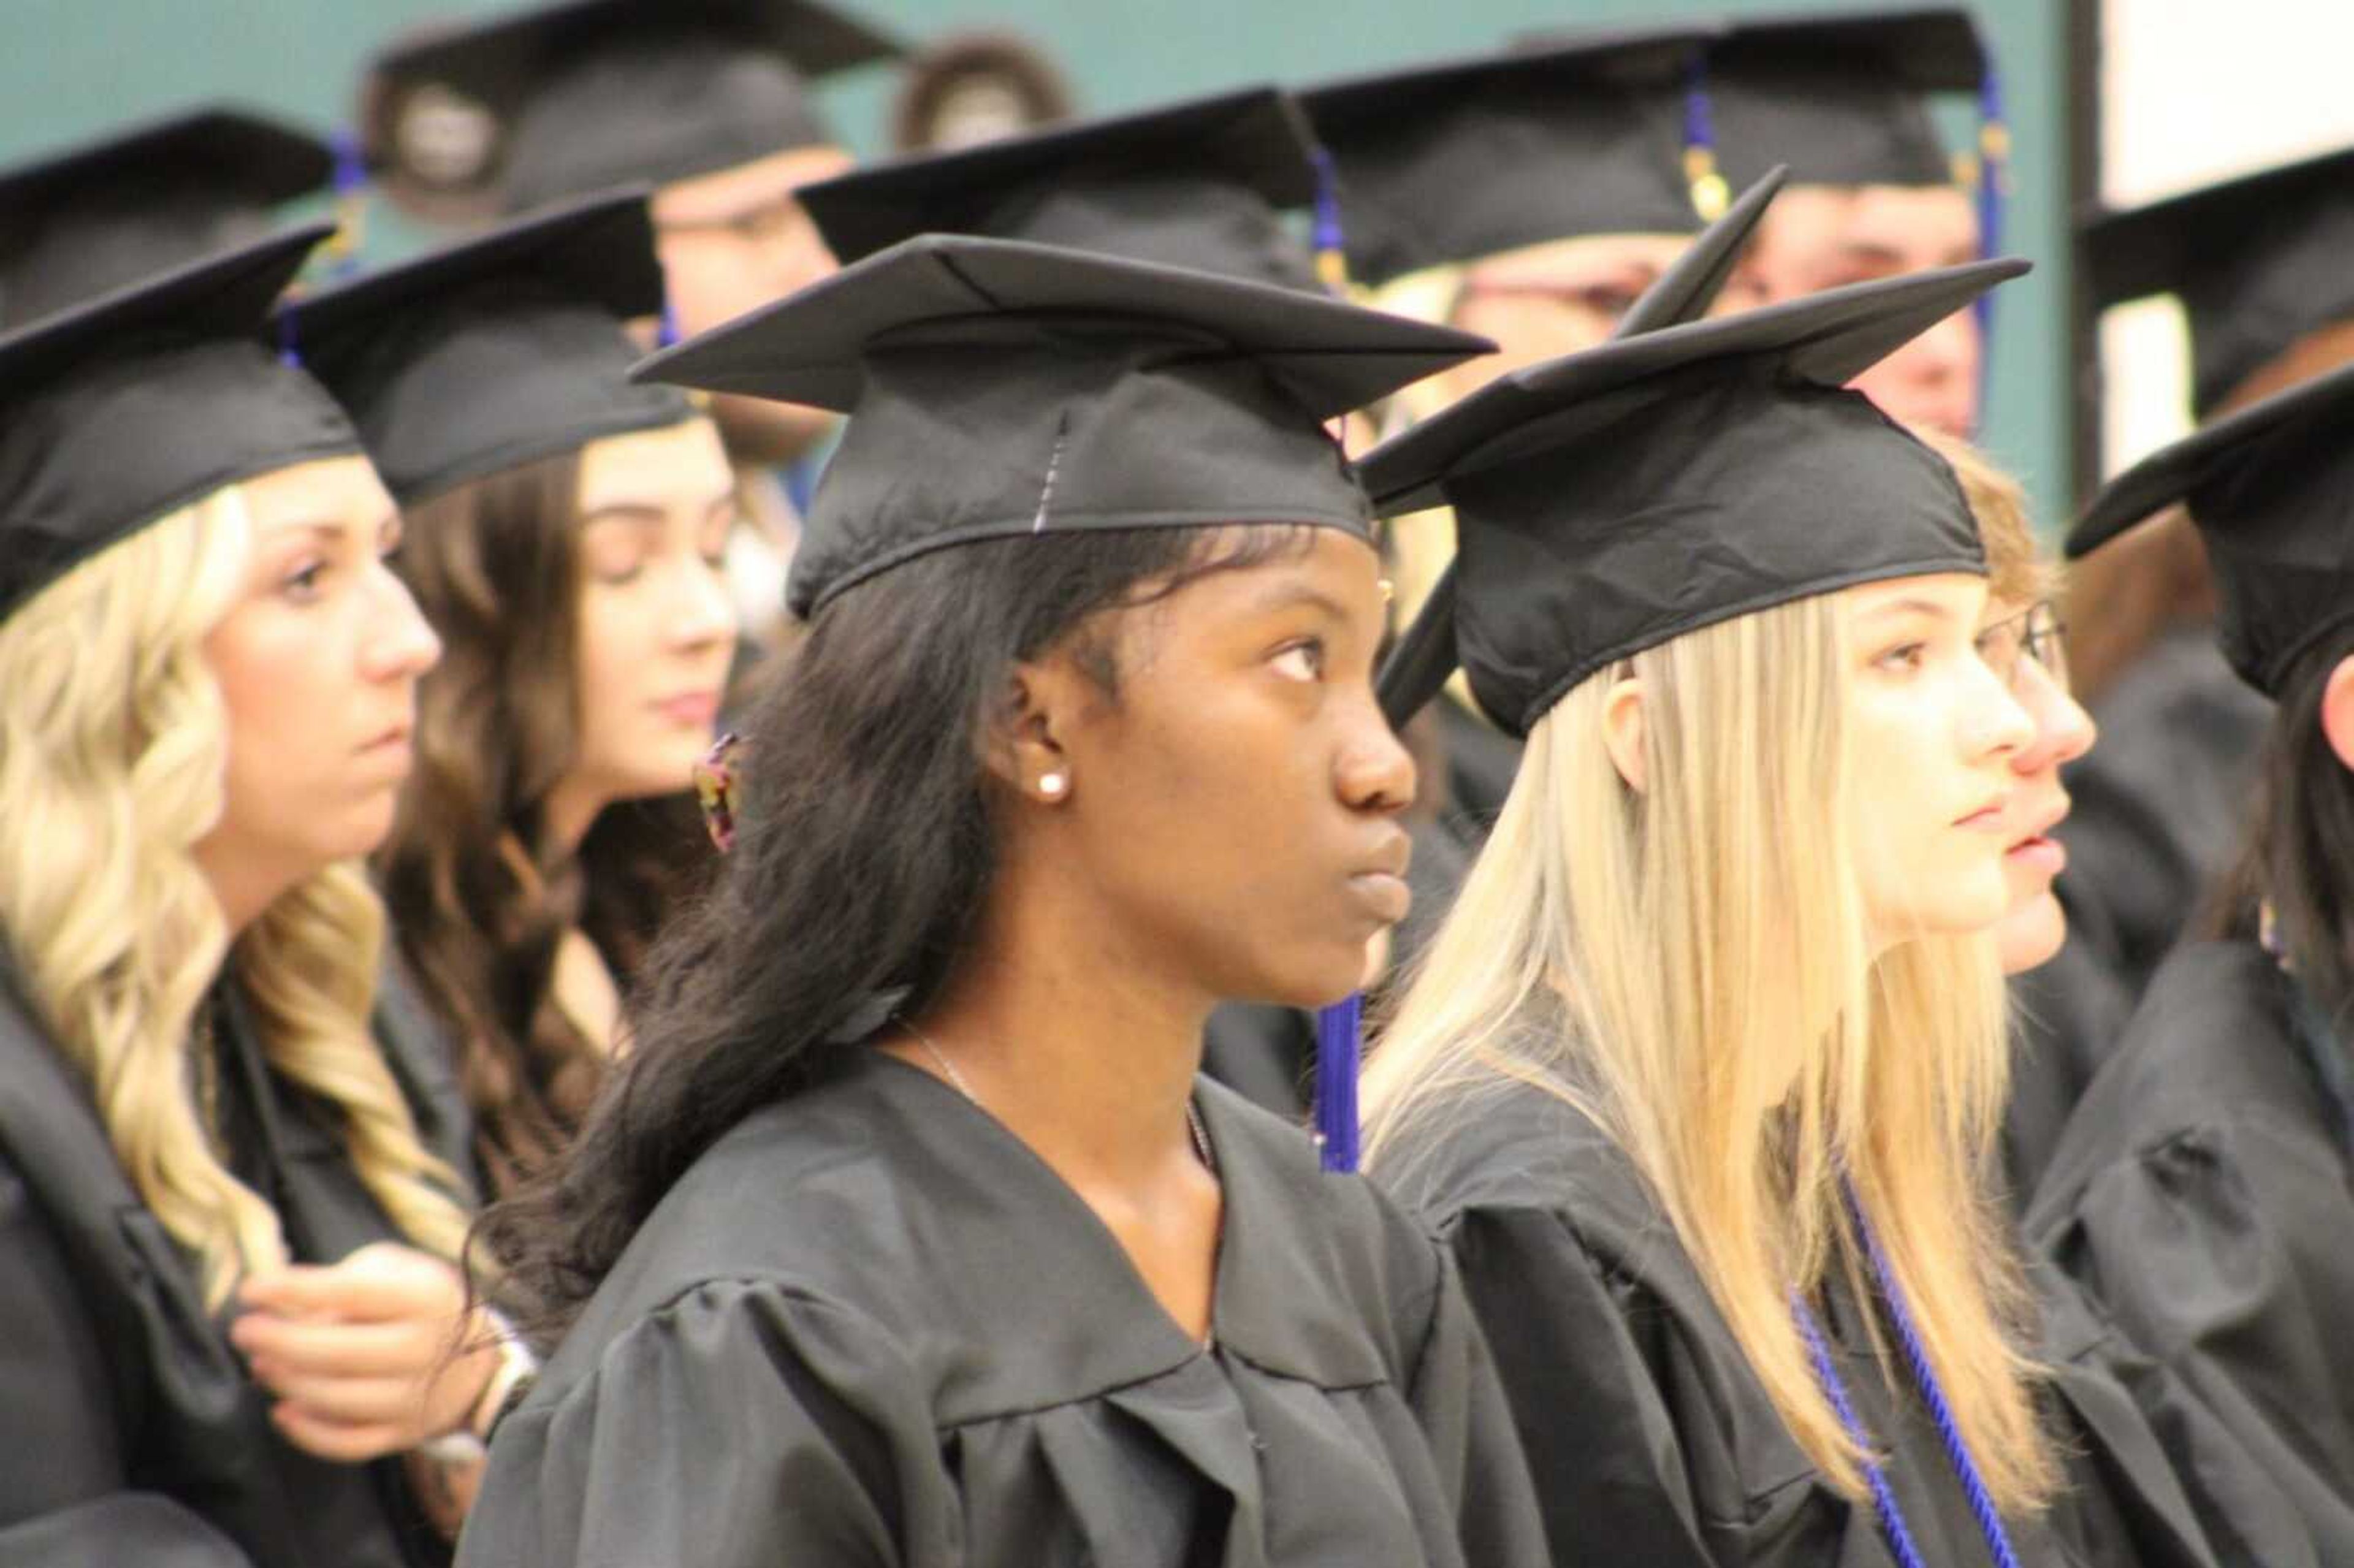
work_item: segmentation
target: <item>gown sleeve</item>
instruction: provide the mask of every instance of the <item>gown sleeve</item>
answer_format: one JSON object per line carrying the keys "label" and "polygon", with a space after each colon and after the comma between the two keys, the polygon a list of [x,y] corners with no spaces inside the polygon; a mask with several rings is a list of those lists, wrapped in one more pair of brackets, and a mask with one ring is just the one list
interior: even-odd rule
{"label": "gown sleeve", "polygon": [[2112,1164],[2086,1184],[2065,1216],[2038,1224],[2047,1255],[2092,1290],[2130,1340],[2176,1377],[2195,1399],[2158,1395],[2158,1427],[2191,1489],[2239,1516],[2254,1504],[2230,1504],[2236,1488],[2221,1465],[2198,1449],[2208,1411],[2294,1507],[2325,1563],[2354,1562],[2354,1401],[2342,1315],[2354,1298],[2354,1258],[2345,1247],[2349,1212],[2345,1172],[2332,1152],[2250,1118],[2181,1132]]}
{"label": "gown sleeve", "polygon": [[248,1556],[214,1525],[165,1495],[132,1487],[99,1325],[80,1299],[54,1234],[16,1169],[0,1155],[0,1405],[9,1432],[37,1440],[0,1442],[0,1564],[135,1563],[145,1568],[250,1568]]}
{"label": "gown sleeve", "polygon": [[1452,1259],[1442,1246],[1434,1310],[1409,1389],[1409,1401],[1454,1506],[1465,1562],[1479,1564],[1533,1563],[1547,1561],[1544,1527],[1532,1493],[1530,1474],[1498,1370]]}
{"label": "gown sleeve", "polygon": [[925,1568],[956,1560],[956,1516],[926,1399],[905,1356],[868,1320],[836,1305],[773,1283],[720,1282],[700,1286],[620,1333],[577,1382],[535,1393],[500,1426],[482,1486],[460,1543],[459,1568],[556,1568],[659,1563],[668,1568],[764,1568],[779,1563]]}
{"label": "gown sleeve", "polygon": [[1469,1209],[1448,1227],[1469,1302],[1486,1334],[1511,1409],[1555,1562],[1638,1562],[1650,1568],[1713,1568],[1715,1558],[1704,1542],[1673,1417],[1640,1347],[1595,1259],[1559,1215],[1544,1209]]}

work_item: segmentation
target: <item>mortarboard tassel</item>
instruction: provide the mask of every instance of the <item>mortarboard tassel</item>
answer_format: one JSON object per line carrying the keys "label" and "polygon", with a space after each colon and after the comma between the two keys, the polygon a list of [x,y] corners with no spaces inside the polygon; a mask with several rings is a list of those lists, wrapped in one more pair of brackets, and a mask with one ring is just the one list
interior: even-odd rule
{"label": "mortarboard tassel", "polygon": [[281,307],[276,315],[277,355],[280,364],[290,368],[302,368],[302,364],[298,339],[295,305],[290,302]]}
{"label": "mortarboard tassel", "polygon": [[658,323],[655,343],[658,349],[673,347],[680,342],[682,336],[675,307],[666,291]]}
{"label": "mortarboard tassel", "polygon": [[332,279],[339,281],[354,276],[360,269],[359,252],[363,243],[370,181],[358,137],[348,126],[335,131],[331,140],[334,156],[333,185],[335,230],[322,248]]}
{"label": "mortarboard tassel", "polygon": [[1345,233],[1338,193],[1338,179],[1333,161],[1328,150],[1320,145],[1311,148],[1310,155],[1316,177],[1311,240],[1318,279],[1335,298],[1347,299],[1351,291],[1345,249]]}
{"label": "mortarboard tassel", "polygon": [[1322,1168],[1326,1172],[1354,1173],[1360,1163],[1358,1096],[1363,997],[1361,992],[1320,1010],[1318,1015],[1317,1087],[1314,1114]]}
{"label": "mortarboard tassel", "polygon": [[1684,169],[1696,215],[1705,222],[1713,222],[1726,211],[1731,200],[1730,186],[1716,164],[1712,101],[1708,92],[1705,58],[1695,52],[1688,71],[1684,101]]}
{"label": "mortarboard tassel", "polygon": [[[1976,191],[1982,257],[2001,255],[2003,222],[2008,194],[2010,143],[1999,71],[1989,58],[1979,91],[1978,154],[1976,159]],[[1994,302],[1990,293],[1979,297],[1975,305],[1981,339],[1980,364],[1980,405],[1983,409],[1989,388]]]}

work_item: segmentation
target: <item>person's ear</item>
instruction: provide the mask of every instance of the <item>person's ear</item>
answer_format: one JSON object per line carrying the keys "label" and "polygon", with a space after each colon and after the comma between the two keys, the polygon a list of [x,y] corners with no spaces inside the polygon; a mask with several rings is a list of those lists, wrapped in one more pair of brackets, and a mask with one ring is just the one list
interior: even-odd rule
{"label": "person's ear", "polygon": [[2320,716],[2323,734],[2343,767],[2354,771],[2354,653],[2340,659],[2329,675],[2322,696]]}
{"label": "person's ear", "polygon": [[1628,676],[1616,681],[1606,694],[1602,721],[1604,741],[1617,771],[1628,788],[1640,794],[1646,788],[1646,714],[1642,683],[1638,677]]}
{"label": "person's ear", "polygon": [[1019,798],[1043,805],[1057,805],[1070,797],[1075,782],[1073,768],[1060,738],[1067,726],[1075,672],[1055,662],[1023,663],[1015,668],[983,743],[983,765],[998,782]]}

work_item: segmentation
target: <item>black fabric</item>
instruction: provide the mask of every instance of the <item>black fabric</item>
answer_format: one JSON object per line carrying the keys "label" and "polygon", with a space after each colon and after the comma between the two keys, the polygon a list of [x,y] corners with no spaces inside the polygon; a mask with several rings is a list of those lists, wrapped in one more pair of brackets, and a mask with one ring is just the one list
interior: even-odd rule
{"label": "black fabric", "polygon": [[1198,1095],[1226,1197],[1214,1308],[1215,1349],[1206,1351],[1172,1323],[1091,1211],[1002,1125],[930,1075],[868,1052],[826,1086],[752,1116],[702,1158],[659,1205],[501,1434],[460,1557],[482,1568],[628,1562],[701,1568],[763,1563],[946,1564],[1510,1564],[1544,1562],[1532,1501],[1487,1354],[1442,1253],[1359,1179],[1321,1176],[1307,1139],[1205,1082]]}
{"label": "black fabric", "polygon": [[143,285],[91,301],[0,337],[0,617],[83,560],[157,518],[234,482],[316,458],[356,452],[360,440],[334,401],[309,376],[280,363],[262,344],[269,306],[327,229],[313,227],[189,266]]}
{"label": "black fabric", "polygon": [[333,153],[306,132],[222,104],[195,109],[147,122],[0,170],[0,327],[11,328],[261,237],[273,208],[324,187],[333,170]]}
{"label": "black fabric", "polygon": [[566,0],[431,34],[377,58],[375,71],[390,91],[407,93],[432,83],[485,105],[504,128],[501,191],[511,212],[639,182],[661,185],[725,169],[796,147],[835,143],[808,94],[808,82],[836,71],[900,55],[896,41],[848,14],[807,0]]}
{"label": "black fabric", "polygon": [[812,499],[788,591],[793,612],[807,617],[845,588],[917,556],[979,539],[1066,531],[1296,521],[1370,535],[1370,515],[1353,471],[1323,422],[1488,348],[1488,340],[1256,282],[1013,241],[925,236],[876,254],[788,299],[645,360],[639,377],[849,411],[852,417]]}
{"label": "black fabric", "polygon": [[2136,999],[2102,953],[2075,928],[2079,921],[2067,892],[2079,874],[2073,867],[2057,892],[2069,913],[2070,936],[2053,959],[2009,980],[2012,1022],[2011,1075],[2000,1134],[2007,1194],[2015,1213],[2022,1214],[2062,1137],[2071,1114],[2125,1030]]}
{"label": "black fabric", "polygon": [[[1628,1562],[1656,1568],[1825,1564],[1876,1568],[1894,1563],[1872,1507],[1852,1505],[1833,1490],[1784,1427],[1669,1223],[1628,1160],[1585,1116],[1540,1088],[1498,1080],[1405,1128],[1374,1172],[1447,1238],[1491,1345],[1527,1452],[1557,1562]],[[2005,1520],[2022,1563],[2199,1565],[2214,1562],[2135,1409],[2095,1357],[2118,1351],[2079,1320],[2041,1349],[2067,1358],[2048,1412],[2066,1446],[2071,1489],[2046,1517]],[[1888,1478],[1928,1563],[1987,1563],[1989,1554],[1932,1423],[1908,1379],[1882,1369],[1859,1302],[1834,1284],[1822,1314],[1836,1361],[1861,1417],[1887,1454]]]}
{"label": "black fabric", "polygon": [[2067,555],[2079,557],[2163,508],[2185,501],[2204,546],[2218,601],[2218,639],[2232,669],[2259,691],[2274,696],[2300,653],[2354,618],[2354,531],[2346,526],[2354,496],[2354,365],[2316,377],[2207,425],[2137,463],[2103,487],[2066,540]]}
{"label": "black fabric", "polygon": [[2244,380],[2307,334],[2354,313],[2354,271],[2343,263],[2354,243],[2354,149],[2340,150],[2221,182],[2134,208],[2094,215],[2082,224],[2088,290],[2096,308],[2168,291],[2180,298],[2190,326],[2194,408],[2203,419]]}
{"label": "black fabric", "polygon": [[2056,834],[2068,852],[2069,868],[2057,888],[2070,918],[2070,941],[2116,981],[2129,1010],[2205,901],[2208,890],[2235,853],[2258,775],[2258,758],[2274,705],[2232,674],[2207,627],[2182,623],[2166,630],[2107,691],[2094,708],[2100,743],[2064,773],[2074,805]]}
{"label": "black fabric", "polygon": [[345,407],[392,494],[408,505],[460,483],[578,448],[599,438],[678,423],[693,412],[687,400],[671,388],[633,385],[627,373],[639,354],[623,323],[661,312],[664,291],[643,196],[634,194],[592,200],[531,217],[284,306],[280,337],[297,345],[305,365]]}
{"label": "black fabric", "polygon": [[1692,233],[1702,227],[1682,165],[1681,90],[1702,29],[1664,28],[1511,50],[1320,84],[1299,94],[1337,168],[1348,260],[1352,278],[1374,285],[1413,271],[1548,241],[1606,233]]}
{"label": "black fabric", "polygon": [[907,156],[867,166],[796,192],[837,259],[847,263],[922,233],[963,233],[1056,245],[1307,289],[1318,287],[1311,257],[1281,214],[1311,204],[1316,193],[1312,139],[1298,106],[1277,89],[1258,88],[1036,132],[948,152]]}
{"label": "black fabric", "polygon": [[[0,971],[0,1404],[20,1441],[0,1446],[0,1563],[148,1563],[162,1568],[411,1568],[447,1562],[448,1552],[405,1494],[398,1460],[356,1467],[318,1461],[281,1440],[267,1418],[268,1400],[204,1305],[197,1268],[140,1202],[121,1168],[85,1086],[65,1064],[5,973]],[[236,1134],[232,1164],[238,1175],[277,1204],[297,1262],[331,1263],[362,1244],[398,1237],[356,1178],[325,1113],[263,1065],[245,1009],[230,991],[219,1012],[220,1111]],[[466,1115],[455,1100],[422,1109],[444,1122]]]}
{"label": "black fabric", "polygon": [[[2344,1330],[2354,1298],[2354,1164],[2340,1106],[2316,1068],[2312,1049],[2343,1053],[2342,1042],[2300,1040],[2294,987],[2253,943],[2186,945],[2158,971],[2126,1037],[2084,1098],[2030,1212],[2029,1237],[2055,1265],[2080,1281],[2134,1341],[2176,1374],[2258,1460],[2327,1563],[2354,1562],[2354,1341]],[[2187,1482],[2197,1483],[2206,1467],[2179,1446],[2173,1456]]]}
{"label": "black fabric", "polygon": [[1940,8],[1782,16],[1734,24],[1707,49],[1705,94],[1719,165],[1733,183],[1743,184],[1772,164],[1787,164],[1797,184],[1934,185],[1953,184],[1956,169],[1929,113],[1933,94],[1978,90],[1990,66],[1972,14],[1961,7]]}
{"label": "black fabric", "polygon": [[[1507,734],[1521,735],[1579,680],[1617,660],[1716,621],[1857,583],[1936,571],[1983,572],[1983,546],[1958,484],[1946,462],[1843,384],[1880,357],[2027,265],[2001,260],[1842,288],[1736,316],[1664,327],[1507,375],[1367,454],[1360,469],[1379,513],[1394,516],[1443,501],[1454,506],[1458,542],[1452,596],[1436,597],[1400,646],[1445,651],[1438,618],[1451,620],[1453,651],[1483,709]],[[1394,721],[1436,692],[1450,661],[1423,658],[1416,690],[1394,690],[1385,672],[1384,704]]]}

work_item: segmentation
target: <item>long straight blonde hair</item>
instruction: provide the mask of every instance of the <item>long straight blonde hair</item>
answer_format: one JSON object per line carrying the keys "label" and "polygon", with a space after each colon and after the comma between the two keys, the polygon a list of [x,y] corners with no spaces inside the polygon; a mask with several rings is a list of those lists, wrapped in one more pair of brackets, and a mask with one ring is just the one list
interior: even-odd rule
{"label": "long straight blonde hair", "polygon": [[454,1174],[429,1154],[369,1029],[386,927],[380,906],[356,864],[333,866],[281,895],[229,948],[224,915],[191,852],[223,812],[227,714],[203,646],[243,591],[251,524],[234,486],[148,525],[82,563],[0,620],[0,800],[5,800],[9,830],[0,836],[0,934],[58,1047],[89,1083],[117,1156],[143,1202],[199,1263],[208,1305],[220,1306],[241,1274],[281,1266],[288,1255],[278,1215],[221,1164],[202,1125],[190,1082],[189,1031],[226,960],[252,1004],[270,1064],[338,1112],[357,1173],[402,1233],[423,1248],[456,1259],[466,1232]]}
{"label": "long straight blonde hair", "polygon": [[[2001,1507],[2029,1511],[2051,1496],[2055,1468],[2033,1407],[2034,1368],[2018,1348],[2023,1293],[1987,1181],[2007,1073],[2003,991],[1990,941],[1919,937],[1872,960],[1846,808],[1855,774],[1843,720],[1850,687],[1839,598],[1826,594],[1690,632],[1585,681],[1535,725],[1501,817],[1373,1058],[1365,1087],[1373,1168],[1399,1176],[1400,1132],[1419,1122],[1415,1146],[1437,1145],[1487,1089],[1515,1079],[1575,1103],[1620,1145],[1653,1191],[1776,1409],[1811,1460],[1850,1498],[1861,1497],[1861,1455],[1819,1387],[1791,1311],[1791,1291],[1815,1292],[1834,1266],[1860,1278],[1859,1250],[1841,1192],[1850,1182],[1878,1235],[1959,1424]],[[1605,706],[1615,680],[1630,673],[1643,683],[1645,790],[1624,783],[1603,741]]]}

